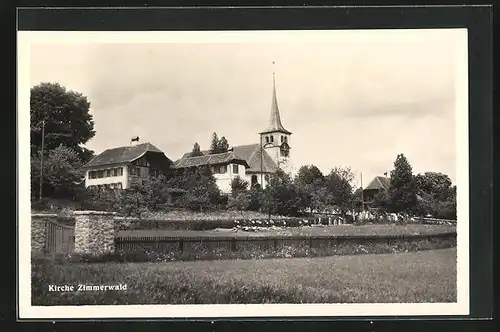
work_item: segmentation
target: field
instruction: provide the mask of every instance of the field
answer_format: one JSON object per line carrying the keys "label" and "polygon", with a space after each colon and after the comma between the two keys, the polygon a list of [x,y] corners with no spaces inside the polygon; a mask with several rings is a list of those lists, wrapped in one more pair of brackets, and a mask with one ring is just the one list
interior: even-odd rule
{"label": "field", "polygon": [[280,228],[272,229],[268,228],[264,230],[253,232],[244,231],[233,229],[219,229],[204,231],[180,230],[124,230],[117,233],[118,236],[131,237],[159,237],[163,236],[174,237],[187,237],[208,236],[210,237],[245,236],[265,237],[268,236],[366,236],[405,235],[422,235],[455,232],[457,228],[453,225],[437,225],[415,224],[398,225],[394,224],[374,224],[370,225],[362,225],[358,226],[350,225],[299,227]]}
{"label": "field", "polygon": [[[270,303],[381,303],[456,302],[456,248],[408,253],[281,259],[201,261],[158,263],[104,263],[59,265],[36,261],[32,266],[32,305],[58,305],[161,304]],[[63,284],[110,285],[119,283],[126,284],[128,289],[120,291],[91,291],[62,293],[49,292],[48,284]]]}

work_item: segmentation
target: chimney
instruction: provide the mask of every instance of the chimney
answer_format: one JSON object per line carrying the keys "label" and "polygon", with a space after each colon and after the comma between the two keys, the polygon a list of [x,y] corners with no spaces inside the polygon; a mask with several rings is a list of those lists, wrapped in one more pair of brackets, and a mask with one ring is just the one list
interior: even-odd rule
{"label": "chimney", "polygon": [[139,144],[139,136],[134,136],[136,137],[132,137],[130,143],[131,147],[133,145],[135,145]]}

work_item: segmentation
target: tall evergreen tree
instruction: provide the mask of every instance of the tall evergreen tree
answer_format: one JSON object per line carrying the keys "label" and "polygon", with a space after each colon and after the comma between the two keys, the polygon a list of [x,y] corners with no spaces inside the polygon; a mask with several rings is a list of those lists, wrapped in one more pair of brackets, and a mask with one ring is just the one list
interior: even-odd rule
{"label": "tall evergreen tree", "polygon": [[214,154],[218,153],[219,147],[219,141],[217,133],[214,132],[212,136],[212,141],[210,147],[210,154]]}
{"label": "tall evergreen tree", "polygon": [[229,145],[227,139],[226,140],[225,136],[222,136],[218,143],[218,152],[216,153],[223,153],[228,151],[229,147]]}
{"label": "tall evergreen tree", "polygon": [[414,212],[417,204],[416,188],[411,166],[408,160],[403,154],[399,154],[394,163],[394,168],[391,172],[391,183],[389,191],[390,203],[390,210],[393,212]]}
{"label": "tall evergreen tree", "polygon": [[192,151],[190,155],[192,157],[201,156],[204,154],[201,151],[200,145],[196,142],[193,147]]}

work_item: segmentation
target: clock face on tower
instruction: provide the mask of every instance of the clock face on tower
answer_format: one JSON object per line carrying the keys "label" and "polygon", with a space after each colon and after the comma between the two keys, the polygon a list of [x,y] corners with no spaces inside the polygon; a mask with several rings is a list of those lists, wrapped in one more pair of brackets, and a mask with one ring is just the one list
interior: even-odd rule
{"label": "clock face on tower", "polygon": [[280,146],[280,150],[281,156],[286,157],[290,156],[289,155],[289,152],[290,148],[286,142],[284,143]]}

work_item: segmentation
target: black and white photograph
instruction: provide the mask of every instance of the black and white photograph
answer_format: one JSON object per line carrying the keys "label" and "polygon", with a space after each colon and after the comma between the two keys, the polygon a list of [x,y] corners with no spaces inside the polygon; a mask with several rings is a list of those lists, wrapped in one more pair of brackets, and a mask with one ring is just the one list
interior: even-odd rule
{"label": "black and white photograph", "polygon": [[309,31],[32,32],[18,31],[18,103],[20,167],[20,220],[32,220],[20,224],[20,312],[27,317],[193,317],[405,315],[467,314],[469,309],[468,130],[467,29],[350,30]]}

